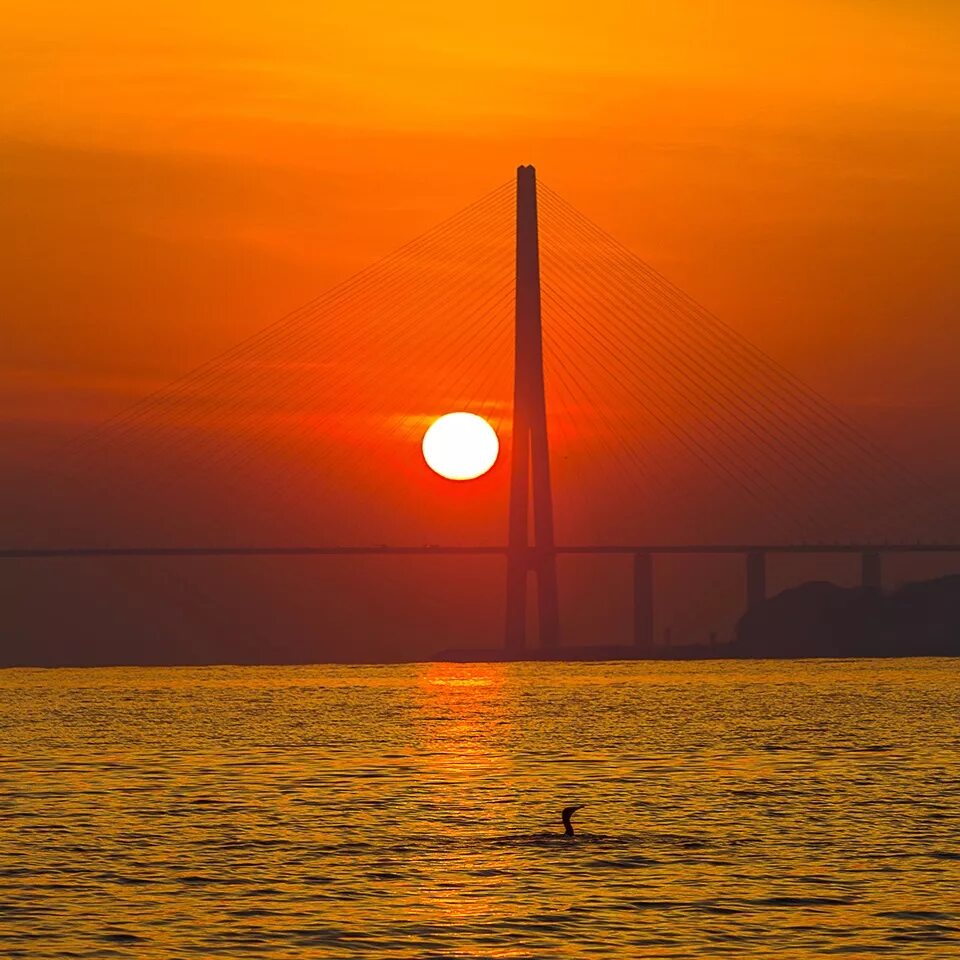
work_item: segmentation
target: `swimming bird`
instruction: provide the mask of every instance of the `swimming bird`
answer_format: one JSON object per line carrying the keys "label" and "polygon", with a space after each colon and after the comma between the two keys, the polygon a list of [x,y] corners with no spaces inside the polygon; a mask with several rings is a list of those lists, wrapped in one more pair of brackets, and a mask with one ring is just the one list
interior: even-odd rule
{"label": "swimming bird", "polygon": [[561,813],[561,817],[565,828],[565,834],[568,836],[574,836],[574,831],[571,819],[574,813],[586,805],[582,804],[583,805],[569,806],[563,809]]}

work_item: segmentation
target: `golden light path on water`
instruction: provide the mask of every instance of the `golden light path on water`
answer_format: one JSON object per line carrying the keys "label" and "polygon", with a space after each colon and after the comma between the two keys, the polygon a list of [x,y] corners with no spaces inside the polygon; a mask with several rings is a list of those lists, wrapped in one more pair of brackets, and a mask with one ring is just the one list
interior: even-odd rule
{"label": "golden light path on water", "polygon": [[[888,956],[942,958],[958,948],[960,895],[960,672],[951,660],[690,663],[348,666],[0,671],[0,723],[4,732],[0,773],[0,955],[7,957],[311,957],[735,957]],[[584,803],[573,840],[562,837],[557,813],[566,803]]]}

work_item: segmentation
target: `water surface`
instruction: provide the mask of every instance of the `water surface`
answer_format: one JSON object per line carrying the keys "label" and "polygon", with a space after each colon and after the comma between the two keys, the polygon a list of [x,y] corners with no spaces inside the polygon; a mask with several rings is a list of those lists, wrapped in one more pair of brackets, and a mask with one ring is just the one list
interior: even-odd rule
{"label": "water surface", "polygon": [[[850,661],[159,668],[0,671],[0,956],[33,958],[668,957],[945,957],[960,949],[960,664],[947,660]],[[573,841],[562,837],[558,810],[567,803],[585,803]]]}

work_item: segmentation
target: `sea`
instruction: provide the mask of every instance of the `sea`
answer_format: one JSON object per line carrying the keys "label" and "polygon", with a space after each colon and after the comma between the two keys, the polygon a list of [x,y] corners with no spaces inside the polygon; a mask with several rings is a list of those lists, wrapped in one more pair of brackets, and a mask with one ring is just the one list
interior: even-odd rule
{"label": "sea", "polygon": [[[0,670],[0,955],[4,958],[495,958],[908,957],[914,960],[960,956],[960,661],[935,659],[449,664]],[[559,811],[577,803],[574,837],[564,835]]]}

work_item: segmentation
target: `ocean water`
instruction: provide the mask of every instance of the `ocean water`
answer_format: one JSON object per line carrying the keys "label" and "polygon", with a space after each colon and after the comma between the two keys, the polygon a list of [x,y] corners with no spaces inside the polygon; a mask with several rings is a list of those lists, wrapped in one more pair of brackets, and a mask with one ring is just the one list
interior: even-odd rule
{"label": "ocean water", "polygon": [[[853,661],[162,668],[0,671],[0,956],[40,958],[243,958],[878,957],[941,958],[960,954],[960,663],[946,660]],[[582,802],[575,838],[563,837],[558,810]]]}

